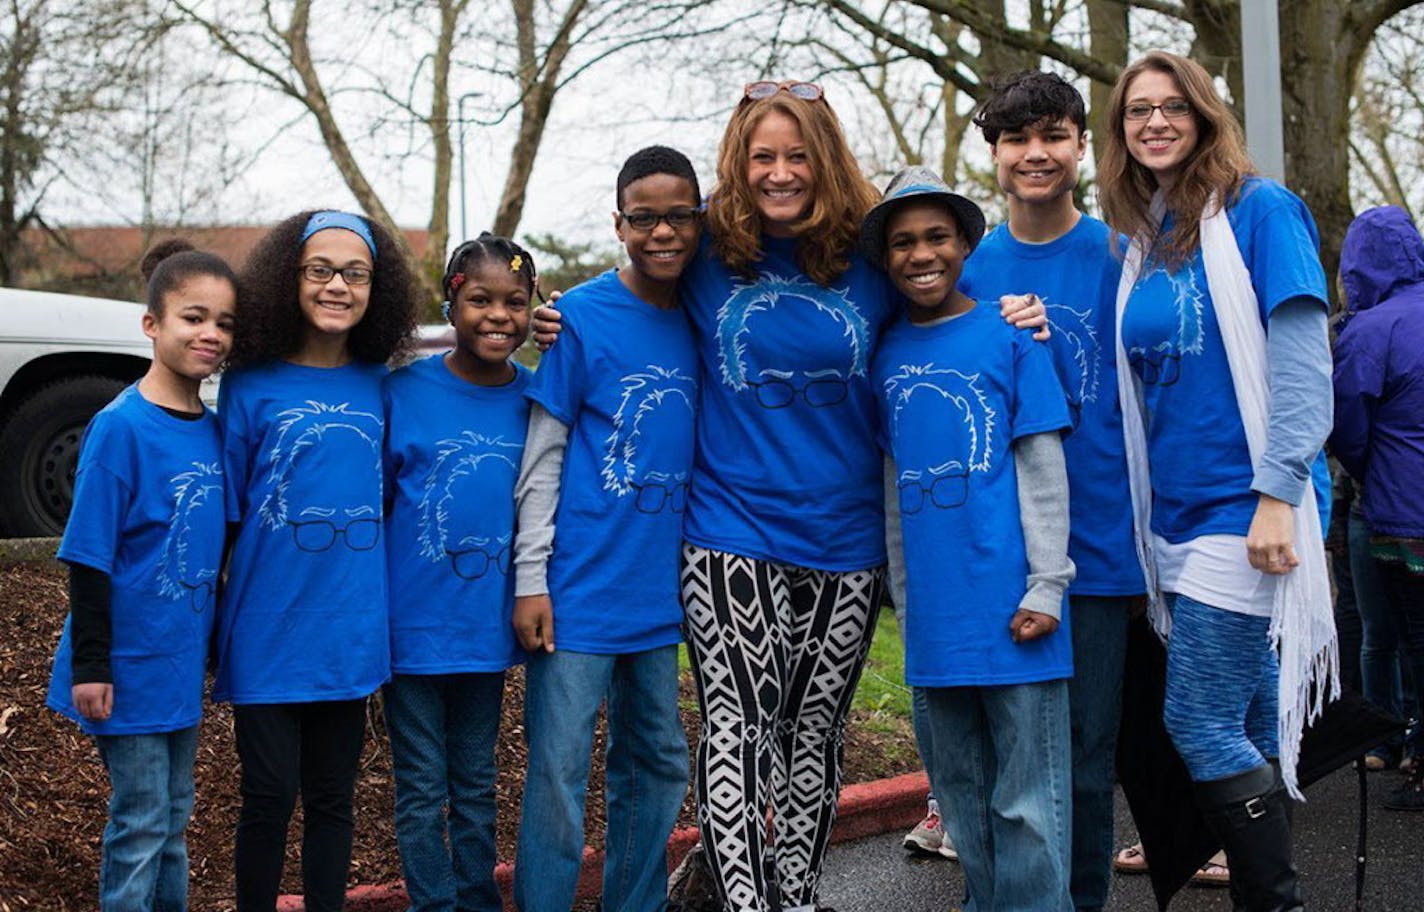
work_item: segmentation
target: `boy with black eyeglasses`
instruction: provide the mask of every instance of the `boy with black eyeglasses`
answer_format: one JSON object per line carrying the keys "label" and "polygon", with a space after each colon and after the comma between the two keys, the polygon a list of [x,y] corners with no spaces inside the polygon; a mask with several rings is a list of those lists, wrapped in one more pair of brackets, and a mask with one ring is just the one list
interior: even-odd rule
{"label": "boy with black eyeglasses", "polygon": [[688,756],[677,701],[681,611],[678,576],[682,518],[692,460],[693,424],[699,366],[689,324],[677,304],[677,282],[697,251],[700,238],[700,191],[695,171],[685,155],[655,145],[631,155],[618,175],[614,227],[630,262],[574,288],[560,299],[563,333],[541,362],[527,395],[533,403],[517,496],[515,632],[530,653],[526,675],[525,724],[529,753],[514,885],[515,902],[526,912],[569,909],[573,902],[582,857],[584,800],[598,707],[607,698],[607,835],[602,907],[611,910],[657,910],[666,906],[666,845],[687,788]]}

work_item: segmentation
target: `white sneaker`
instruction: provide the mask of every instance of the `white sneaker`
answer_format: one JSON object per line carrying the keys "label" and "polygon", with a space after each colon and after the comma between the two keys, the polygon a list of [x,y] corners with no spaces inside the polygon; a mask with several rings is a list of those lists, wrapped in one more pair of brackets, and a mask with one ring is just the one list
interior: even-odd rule
{"label": "white sneaker", "polygon": [[902,845],[908,850],[918,853],[936,855],[952,860],[958,860],[957,851],[944,829],[939,815],[932,811],[903,838]]}

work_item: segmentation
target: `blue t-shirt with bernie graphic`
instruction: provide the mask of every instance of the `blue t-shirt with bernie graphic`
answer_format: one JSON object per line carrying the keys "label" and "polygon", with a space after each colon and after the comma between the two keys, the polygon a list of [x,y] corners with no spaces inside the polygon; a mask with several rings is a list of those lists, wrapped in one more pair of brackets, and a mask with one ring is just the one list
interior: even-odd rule
{"label": "blue t-shirt with bernie graphic", "polygon": [[100,736],[176,731],[198,724],[201,714],[204,671],[215,614],[216,591],[224,541],[224,483],[218,423],[211,413],[192,421],[175,417],[145,399],[134,383],[94,417],[85,432],[75,482],[74,503],[58,553],[60,560],[101,570],[111,577],[111,667],[114,691],[112,716],[101,723],[80,718],[71,701],[72,642],[67,620],[55,661],[46,702],[50,707],[79,722],[85,732]]}
{"label": "blue t-shirt with bernie graphic", "polygon": [[1070,619],[1065,600],[1061,626],[1053,634],[1022,645],[1012,642],[1008,624],[1027,590],[1027,565],[1012,444],[1023,436],[1069,429],[1070,415],[1048,349],[1002,320],[994,303],[980,303],[962,316],[933,326],[916,326],[903,319],[886,332],[874,361],[873,379],[880,398],[881,434],[895,463],[906,567],[906,682],[931,687],[1016,684],[1065,678],[1072,675]]}
{"label": "blue t-shirt with bernie graphic", "polygon": [[966,261],[958,288],[970,297],[995,303],[1002,295],[1035,293],[1043,300],[1053,332],[1048,344],[1068,401],[1075,430],[1063,442],[1070,487],[1071,531],[1069,553],[1078,571],[1069,593],[1110,597],[1141,594],[1145,587],[1133,539],[1133,522],[1116,378],[1114,332],[1116,296],[1122,264],[1109,247],[1110,230],[1106,224],[1084,214],[1068,233],[1042,245],[1015,240],[1006,224],[991,231]]}
{"label": "blue t-shirt with bernie graphic", "polygon": [[879,334],[900,307],[886,276],[855,254],[848,271],[829,286],[820,286],[802,273],[795,260],[796,240],[762,237],[763,256],[754,279],[736,275],[720,262],[706,239],[679,286],[696,336],[704,373],[702,403],[697,430],[696,464],[685,526],[686,539],[699,546],[755,558],[832,571],[861,570],[885,563],[880,451],[875,439],[875,397],[869,381],[869,365]]}
{"label": "blue t-shirt with bernie graphic", "polygon": [[678,569],[683,520],[687,507],[698,387],[698,361],[686,315],[679,309],[661,310],[634,296],[611,270],[571,290],[559,300],[564,328],[557,345],[544,355],[527,394],[570,430],[560,485],[553,548],[547,578],[554,614],[554,640],[559,649],[596,654],[629,654],[678,643],[682,618]]}
{"label": "blue t-shirt with bernie graphic", "polygon": [[228,482],[228,521],[241,524],[230,558],[228,582],[219,610],[218,669],[213,698],[241,704],[285,703],[354,699],[373,693],[389,676],[390,662],[383,515],[382,450],[384,427],[381,387],[385,365],[354,363],[335,368],[317,368],[278,362],[230,372],[223,377],[218,410]]}
{"label": "blue t-shirt with bernie graphic", "polygon": [[440,353],[391,373],[383,383],[386,424],[385,464],[387,504],[385,534],[389,581],[392,672],[400,674],[436,674],[502,671],[522,659],[511,624],[514,588],[511,570],[512,538],[515,526],[514,489],[522,458],[530,408],[524,395],[533,375],[520,364],[511,383],[495,387],[475,385],[453,374]]}
{"label": "blue t-shirt with bernie graphic", "polygon": [[[1175,273],[1158,266],[1145,268],[1131,292],[1120,329],[1131,368],[1141,380],[1148,418],[1147,439],[1153,489],[1152,531],[1175,545],[1208,534],[1246,535],[1260,497],[1250,490],[1254,474],[1222,337],[1208,289],[1200,250]],[[1276,306],[1300,295],[1327,301],[1324,273],[1318,257],[1318,234],[1310,211],[1299,198],[1274,181],[1249,178],[1236,202],[1226,214],[1258,298],[1263,326]],[[1317,500],[1323,523],[1329,516],[1329,479],[1323,452],[1312,467]]]}

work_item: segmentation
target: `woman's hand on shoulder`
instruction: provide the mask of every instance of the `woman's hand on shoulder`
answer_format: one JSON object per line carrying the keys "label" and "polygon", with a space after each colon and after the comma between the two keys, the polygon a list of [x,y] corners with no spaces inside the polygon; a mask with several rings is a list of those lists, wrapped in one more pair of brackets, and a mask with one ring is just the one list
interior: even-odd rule
{"label": "woman's hand on shoulder", "polygon": [[1050,338],[1051,332],[1043,302],[1034,293],[1024,295],[1005,295],[1000,298],[1001,316],[1014,327],[1024,329],[1034,329],[1034,339],[1041,342],[1046,341]]}
{"label": "woman's hand on shoulder", "polygon": [[516,598],[513,614],[513,624],[519,644],[526,650],[554,652],[552,601],[547,593]]}
{"label": "woman's hand on shoulder", "polygon": [[533,313],[531,333],[537,347],[542,352],[547,351],[557,340],[558,334],[562,330],[561,315],[554,305],[562,294],[556,290],[549,293],[547,303],[536,307]]}
{"label": "woman's hand on shoulder", "polygon": [[[1300,564],[1294,549],[1294,509],[1289,503],[1261,493],[1246,539],[1248,559],[1252,567],[1264,573],[1283,576]],[[1309,491],[1306,496],[1314,496]]]}

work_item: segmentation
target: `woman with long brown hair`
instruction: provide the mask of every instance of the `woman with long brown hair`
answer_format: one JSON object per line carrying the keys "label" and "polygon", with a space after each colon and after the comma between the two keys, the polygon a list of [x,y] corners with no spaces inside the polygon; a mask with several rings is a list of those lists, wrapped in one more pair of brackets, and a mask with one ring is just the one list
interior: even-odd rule
{"label": "woman with long brown hair", "polygon": [[1326,332],[1326,289],[1314,221],[1303,202],[1280,184],[1255,175],[1238,125],[1201,65],[1177,55],[1154,51],[1124,70],[1110,98],[1107,141],[1099,171],[1099,192],[1106,220],[1130,239],[1118,301],[1118,369],[1139,549],[1149,584],[1154,627],[1169,639],[1165,725],[1196,786],[1199,803],[1228,853],[1236,907],[1251,910],[1302,909],[1292,865],[1286,789],[1295,790],[1295,762],[1303,720],[1321,707],[1337,669],[1321,533],[1329,493],[1320,450],[1330,426],[1330,360]]}

